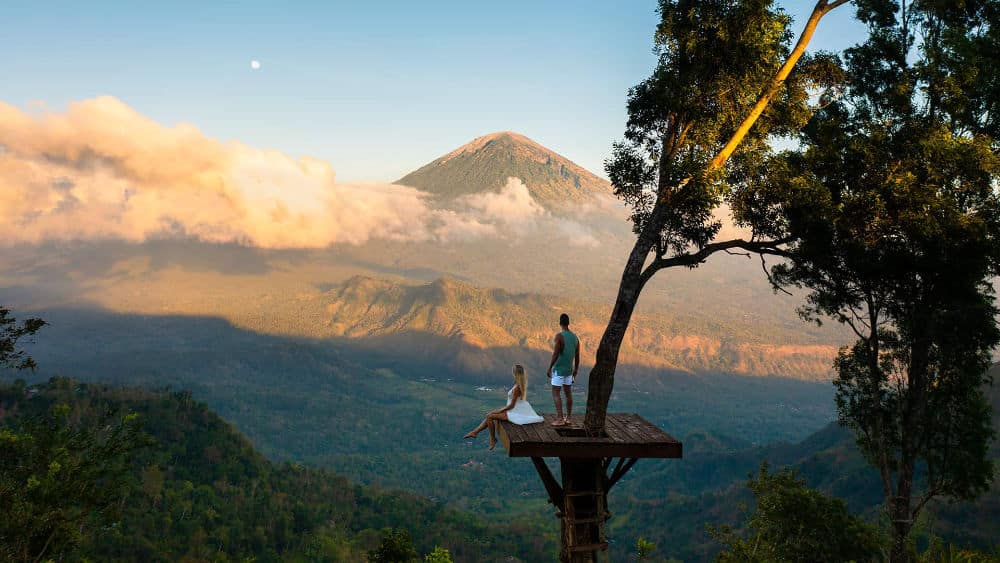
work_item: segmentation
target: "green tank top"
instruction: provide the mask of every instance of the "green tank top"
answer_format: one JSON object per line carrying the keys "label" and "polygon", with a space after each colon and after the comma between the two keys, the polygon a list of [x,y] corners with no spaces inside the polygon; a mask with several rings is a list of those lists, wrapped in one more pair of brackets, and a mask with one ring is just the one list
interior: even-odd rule
{"label": "green tank top", "polygon": [[568,330],[561,331],[564,341],[564,345],[562,351],[558,357],[553,368],[560,376],[572,376],[574,360],[578,345],[578,338],[574,333]]}

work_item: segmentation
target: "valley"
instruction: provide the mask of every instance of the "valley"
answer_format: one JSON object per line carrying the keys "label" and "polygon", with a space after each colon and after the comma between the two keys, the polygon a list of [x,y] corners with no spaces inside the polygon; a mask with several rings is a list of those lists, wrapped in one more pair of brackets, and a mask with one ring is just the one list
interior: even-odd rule
{"label": "valley", "polygon": [[[519,135],[478,139],[406,177],[430,182],[437,170],[446,186],[428,196],[458,214],[476,194],[490,194],[525,188],[537,217],[487,236],[445,241],[377,241],[319,249],[269,249],[168,238],[143,242],[83,241],[0,248],[0,284],[6,304],[51,323],[28,349],[41,366],[29,383],[63,375],[87,382],[185,391],[235,426],[267,459],[324,468],[364,486],[404,490],[461,513],[519,519],[547,535],[549,505],[530,465],[460,438],[487,411],[500,405],[515,361],[528,367],[532,403],[543,413],[552,409],[543,375],[558,314],[568,312],[584,346],[576,412],[583,413],[588,370],[606,318],[630,235],[619,208],[607,201],[607,186]],[[830,361],[849,338],[841,327],[808,325],[796,317],[797,297],[772,292],[758,262],[724,254],[697,268],[666,272],[647,290],[625,339],[610,410],[638,413],[685,442],[685,460],[641,462],[622,483],[614,499],[613,552],[627,548],[639,535],[676,546],[685,560],[707,560],[718,546],[704,533],[704,522],[732,522],[737,513],[720,509],[746,496],[740,482],[763,459],[815,469],[814,486],[849,497],[855,510],[873,511],[864,469],[844,431],[828,426],[835,417]],[[852,470],[837,476],[822,473],[833,461]],[[597,202],[573,210],[559,205],[574,198]],[[505,164],[471,176],[484,159]],[[470,177],[490,184],[479,190],[462,186]],[[518,173],[530,178],[520,185],[500,179]]]}

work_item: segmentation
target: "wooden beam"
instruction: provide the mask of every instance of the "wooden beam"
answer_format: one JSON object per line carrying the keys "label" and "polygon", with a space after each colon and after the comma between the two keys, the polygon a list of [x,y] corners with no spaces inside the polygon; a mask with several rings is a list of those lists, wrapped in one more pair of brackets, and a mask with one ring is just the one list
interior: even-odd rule
{"label": "wooden beam", "polygon": [[624,457],[619,463],[611,477],[608,480],[607,490],[609,489],[621,479],[634,465],[638,460],[638,458],[630,458],[623,466],[621,461],[624,461]]}
{"label": "wooden beam", "polygon": [[549,501],[562,512],[563,501],[564,497],[562,488],[556,480],[542,457],[532,457],[531,459],[544,485],[549,497]]}

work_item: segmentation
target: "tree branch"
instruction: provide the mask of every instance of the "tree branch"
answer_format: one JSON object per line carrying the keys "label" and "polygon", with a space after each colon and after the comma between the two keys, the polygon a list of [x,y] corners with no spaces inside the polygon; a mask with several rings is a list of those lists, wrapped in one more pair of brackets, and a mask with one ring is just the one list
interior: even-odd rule
{"label": "tree branch", "polygon": [[839,0],[829,3],[825,0],[819,0],[813,10],[795,46],[782,66],[772,79],[769,87],[760,97],[750,112],[723,148],[713,159],[706,171],[720,168],[730,157],[772,100],[780,90],[809,43],[821,18],[835,8],[850,0]]}
{"label": "tree branch", "polygon": [[760,253],[759,255],[762,269],[767,279],[771,286],[777,290],[779,290],[789,296],[793,296],[793,294],[784,288],[774,282],[770,272],[767,268],[765,258],[765,253]]}
{"label": "tree branch", "polygon": [[933,498],[937,496],[940,492],[937,487],[932,487],[922,496],[915,507],[912,512],[912,519],[916,520],[923,507]]}
{"label": "tree branch", "polygon": [[779,247],[792,241],[794,237],[785,237],[780,239],[764,241],[749,241],[738,239],[717,242],[708,244],[697,251],[676,255],[669,258],[658,257],[648,265],[641,275],[642,284],[646,282],[661,269],[679,266],[695,266],[703,262],[714,253],[734,249],[741,249],[749,252],[782,256],[789,256],[788,252]]}

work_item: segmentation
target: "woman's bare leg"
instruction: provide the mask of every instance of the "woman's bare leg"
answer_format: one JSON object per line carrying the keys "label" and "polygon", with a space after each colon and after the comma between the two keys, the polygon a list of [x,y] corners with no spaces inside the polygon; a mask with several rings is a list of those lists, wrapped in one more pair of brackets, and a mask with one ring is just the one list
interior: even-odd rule
{"label": "woman's bare leg", "polygon": [[494,450],[497,441],[496,434],[496,428],[498,420],[508,420],[507,412],[499,412],[501,413],[492,414],[487,417],[489,423],[490,439],[490,445],[489,450]]}
{"label": "woman's bare leg", "polygon": [[496,434],[496,421],[491,419],[488,425],[490,437],[490,443],[489,450],[493,450],[497,441]]}
{"label": "woman's bare leg", "polygon": [[480,432],[486,428],[488,424],[490,414],[482,422],[482,423],[473,430],[468,433],[463,437],[467,439],[472,438],[476,438],[479,432]]}

